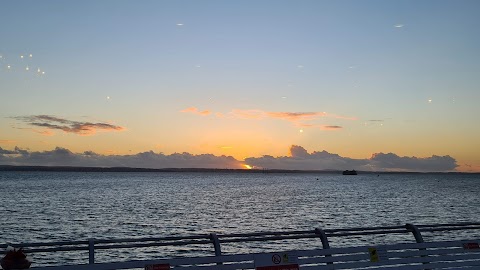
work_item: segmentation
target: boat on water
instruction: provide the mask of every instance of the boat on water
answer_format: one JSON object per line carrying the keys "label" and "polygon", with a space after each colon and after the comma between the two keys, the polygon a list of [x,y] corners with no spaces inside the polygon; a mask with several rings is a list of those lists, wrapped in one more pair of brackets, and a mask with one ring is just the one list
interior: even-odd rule
{"label": "boat on water", "polygon": [[346,170],[341,173],[344,175],[357,175],[357,172],[354,170]]}

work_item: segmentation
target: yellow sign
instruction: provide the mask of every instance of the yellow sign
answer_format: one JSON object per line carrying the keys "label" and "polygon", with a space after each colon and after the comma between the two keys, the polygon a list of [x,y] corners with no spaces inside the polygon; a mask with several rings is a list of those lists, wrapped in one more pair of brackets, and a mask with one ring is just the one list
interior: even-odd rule
{"label": "yellow sign", "polygon": [[379,261],[379,257],[378,252],[376,248],[368,248],[370,257],[370,261],[373,262],[377,262]]}

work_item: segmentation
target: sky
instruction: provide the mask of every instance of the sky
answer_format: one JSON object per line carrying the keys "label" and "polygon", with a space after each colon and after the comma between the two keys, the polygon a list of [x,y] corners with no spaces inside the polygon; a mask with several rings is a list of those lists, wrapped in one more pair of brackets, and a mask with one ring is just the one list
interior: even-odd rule
{"label": "sky", "polygon": [[455,0],[394,1],[348,0],[262,0],[222,1],[216,0],[106,1],[31,1],[17,0],[0,2],[0,165],[126,166],[156,168],[188,167],[223,168],[312,169],[349,169],[383,171],[447,171],[480,172],[480,127],[478,123],[480,92],[480,1]]}

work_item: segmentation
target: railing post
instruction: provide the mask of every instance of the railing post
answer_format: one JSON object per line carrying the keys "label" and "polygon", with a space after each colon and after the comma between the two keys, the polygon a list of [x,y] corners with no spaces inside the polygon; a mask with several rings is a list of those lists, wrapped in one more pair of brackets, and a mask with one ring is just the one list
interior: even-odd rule
{"label": "railing post", "polygon": [[[406,229],[412,232],[414,236],[417,243],[424,243],[424,241],[420,231],[416,225],[407,223],[406,225]],[[419,250],[426,250],[426,248],[419,248]],[[426,255],[421,255],[421,257],[429,257]],[[427,262],[423,262],[423,264],[430,264]],[[431,270],[428,268],[424,269],[427,270]]]}
{"label": "railing post", "polygon": [[322,243],[323,249],[328,249],[330,248],[329,243],[327,237],[325,233],[322,229],[318,228],[315,228],[315,234],[317,234],[320,238]]}
{"label": "railing post", "polygon": [[[218,236],[214,233],[210,233],[210,238],[214,246],[215,254],[215,256],[220,256],[222,255],[221,252],[220,242]],[[220,262],[218,262],[217,265],[222,265],[222,263]]]}
{"label": "railing post", "polygon": [[424,241],[419,229],[418,228],[418,227],[412,224],[407,223],[405,227],[406,227],[406,229],[412,232],[413,236],[414,236],[417,243],[424,243]]}
{"label": "railing post", "polygon": [[221,249],[219,240],[218,236],[214,233],[210,233],[210,238],[214,246],[215,254],[217,256],[221,256]]}
{"label": "railing post", "polygon": [[89,241],[89,264],[94,264],[94,251],[95,253],[94,246],[94,242],[95,242],[93,238],[90,238]]}
{"label": "railing post", "polygon": [[[327,237],[325,233],[322,229],[318,228],[315,228],[315,234],[316,234],[320,237],[322,244],[323,249],[330,249],[329,242]],[[331,257],[331,255],[325,255],[325,257]],[[333,264],[333,262],[327,262],[327,264]]]}

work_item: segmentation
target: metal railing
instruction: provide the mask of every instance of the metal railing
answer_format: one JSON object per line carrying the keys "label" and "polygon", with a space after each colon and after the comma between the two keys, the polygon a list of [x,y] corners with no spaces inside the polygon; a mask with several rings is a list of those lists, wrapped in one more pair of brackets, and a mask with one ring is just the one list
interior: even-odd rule
{"label": "metal railing", "polygon": [[232,243],[262,241],[275,241],[280,240],[317,238],[321,240],[322,249],[330,249],[330,243],[329,239],[339,237],[376,235],[399,234],[411,234],[417,243],[422,243],[424,242],[422,233],[428,233],[444,231],[473,230],[480,230],[480,223],[473,222],[471,223],[420,225],[408,224],[400,226],[363,227],[355,228],[333,229],[324,229],[318,228],[311,230],[288,231],[278,232],[261,232],[229,234],[217,234],[213,233],[198,235],[138,238],[116,239],[91,239],[80,241],[68,241],[46,242],[29,243],[7,244],[0,245],[0,249],[5,249],[8,245],[18,248],[22,247],[25,253],[80,251],[88,251],[89,257],[89,264],[95,264],[95,250],[153,247],[170,246],[180,246],[204,244],[212,245],[215,256],[222,256],[221,244],[228,243]]}

